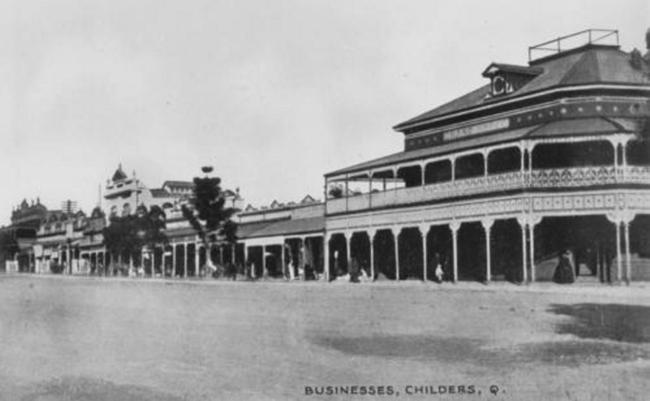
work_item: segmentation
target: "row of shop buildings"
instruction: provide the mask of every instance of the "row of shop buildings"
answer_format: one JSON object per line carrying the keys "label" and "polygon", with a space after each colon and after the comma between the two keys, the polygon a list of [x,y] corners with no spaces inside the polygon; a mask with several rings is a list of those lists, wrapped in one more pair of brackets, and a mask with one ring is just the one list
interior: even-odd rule
{"label": "row of shop buildings", "polygon": [[[142,257],[144,273],[154,276],[199,276],[208,257],[215,262],[246,266],[252,277],[275,276],[333,279],[359,270],[373,278],[432,280],[437,266],[442,267],[444,280],[503,280],[522,282],[550,280],[558,263],[558,255],[570,250],[577,280],[608,283],[650,280],[650,34],[646,35],[647,52],[620,50],[617,30],[587,30],[529,48],[529,62],[523,65],[490,63],[482,73],[487,83],[475,90],[393,127],[405,136],[403,150],[325,174],[323,202],[308,196],[299,202],[259,208],[245,207],[238,191],[226,193],[233,206],[241,209],[237,216],[239,241],[231,245],[216,244],[206,250],[182,215],[179,206],[192,189],[191,182],[168,181],[159,189],[146,189],[135,176],[127,177],[120,167],[106,185],[104,201],[107,213],[132,213],[137,205],[160,205],[165,211],[169,244],[150,251]],[[67,272],[85,272],[109,264],[100,233],[107,218],[99,208],[88,215],[47,211],[39,202],[30,205],[25,202],[15,212],[14,235],[20,237],[19,229],[27,229],[28,211],[40,216],[32,238],[19,243],[11,265],[42,272],[54,257],[66,263]],[[582,45],[564,50],[564,42],[582,40]]]}

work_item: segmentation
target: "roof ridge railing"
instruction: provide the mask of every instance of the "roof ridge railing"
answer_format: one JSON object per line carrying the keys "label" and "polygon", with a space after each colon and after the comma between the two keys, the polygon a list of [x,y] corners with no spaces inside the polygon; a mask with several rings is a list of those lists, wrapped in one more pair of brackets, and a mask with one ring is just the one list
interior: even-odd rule
{"label": "roof ridge railing", "polygon": [[[528,60],[530,61],[546,56],[541,56],[533,57],[535,52],[552,52],[556,54],[579,47],[590,44],[601,43],[607,39],[611,40],[615,40],[615,45],[619,46],[619,35],[618,30],[606,29],[588,29],[563,36],[535,45],[528,48]],[[567,47],[563,47],[563,44],[570,41],[574,44]],[[614,45],[613,43],[603,43],[605,44]]]}

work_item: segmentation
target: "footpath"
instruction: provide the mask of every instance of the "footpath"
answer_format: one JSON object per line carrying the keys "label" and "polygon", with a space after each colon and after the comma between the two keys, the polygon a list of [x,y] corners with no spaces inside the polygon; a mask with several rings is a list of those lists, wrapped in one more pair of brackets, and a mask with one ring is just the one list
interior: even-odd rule
{"label": "footpath", "polygon": [[624,283],[610,284],[605,284],[593,281],[583,283],[579,282],[572,284],[558,284],[550,282],[539,282],[524,284],[516,284],[508,282],[496,281],[488,283],[466,281],[435,283],[412,279],[404,280],[398,282],[390,280],[359,283],[353,283],[342,281],[333,281],[328,283],[323,281],[309,281],[276,279],[242,280],[204,278],[116,277],[111,277],[79,275],[65,275],[18,273],[0,273],[0,280],[10,279],[27,280],[32,279],[94,281],[101,283],[125,283],[177,285],[223,286],[240,285],[280,285],[290,287],[298,287],[307,286],[315,288],[344,288],[349,291],[354,287],[361,287],[365,288],[374,287],[386,289],[402,289],[430,291],[508,292],[519,293],[562,294],[593,296],[612,298],[645,299],[650,300],[650,282],[633,282],[628,285]]}

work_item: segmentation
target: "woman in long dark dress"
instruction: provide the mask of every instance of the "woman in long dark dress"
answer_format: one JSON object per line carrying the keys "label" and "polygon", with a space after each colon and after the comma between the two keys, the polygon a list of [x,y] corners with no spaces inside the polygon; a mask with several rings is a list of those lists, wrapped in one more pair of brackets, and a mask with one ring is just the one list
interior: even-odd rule
{"label": "woman in long dark dress", "polygon": [[560,284],[567,284],[574,283],[575,279],[575,275],[574,270],[571,251],[565,250],[560,254],[559,258],[559,262],[555,270],[553,277],[553,282]]}

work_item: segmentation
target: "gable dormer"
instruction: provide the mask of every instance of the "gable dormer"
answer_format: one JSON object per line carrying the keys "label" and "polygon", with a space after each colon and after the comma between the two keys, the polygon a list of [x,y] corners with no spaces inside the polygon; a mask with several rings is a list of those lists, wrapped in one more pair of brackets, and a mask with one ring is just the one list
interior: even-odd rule
{"label": "gable dormer", "polygon": [[491,86],[490,97],[497,97],[506,95],[515,92],[544,71],[541,67],[523,66],[499,63],[491,63],[484,71],[482,75],[491,80]]}

